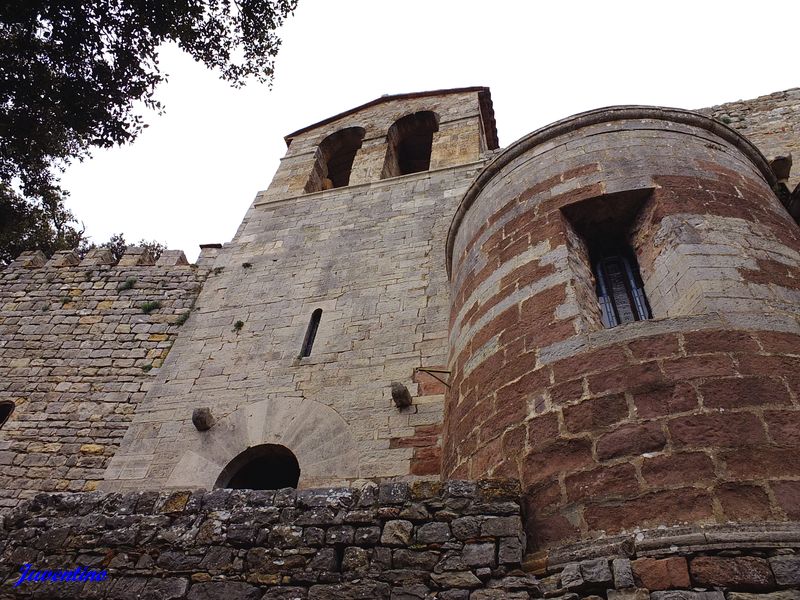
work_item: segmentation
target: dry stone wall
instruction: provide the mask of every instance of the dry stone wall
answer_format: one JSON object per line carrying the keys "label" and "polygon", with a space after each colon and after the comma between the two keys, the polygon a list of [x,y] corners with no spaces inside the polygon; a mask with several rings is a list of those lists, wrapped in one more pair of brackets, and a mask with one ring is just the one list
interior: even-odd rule
{"label": "dry stone wall", "polygon": [[[339,488],[242,492],[237,490],[65,494],[41,494],[0,518],[0,598],[143,600],[523,600],[546,597],[559,600],[796,600],[800,597],[800,559],[797,532],[768,528],[772,541],[751,547],[741,542],[733,552],[729,546],[743,539],[735,527],[723,526],[688,535],[681,529],[645,533],[606,547],[600,554],[581,561],[562,554],[560,563],[523,558],[524,537],[517,482],[483,479],[477,482],[464,481],[369,484],[361,489]],[[76,566],[105,575],[102,581],[63,580]],[[27,564],[43,580],[18,582]],[[678,551],[671,544],[682,537],[684,544]]]}
{"label": "dry stone wall", "polygon": [[137,405],[142,400],[188,314],[207,272],[187,264],[182,252],[167,251],[156,265],[142,250],[131,250],[115,266],[109,254],[99,249],[81,261],[71,253],[59,253],[48,261],[42,253],[28,253],[0,272],[0,401],[13,401],[15,410],[3,427],[0,442],[0,506],[10,506],[41,491],[94,491],[130,422]]}

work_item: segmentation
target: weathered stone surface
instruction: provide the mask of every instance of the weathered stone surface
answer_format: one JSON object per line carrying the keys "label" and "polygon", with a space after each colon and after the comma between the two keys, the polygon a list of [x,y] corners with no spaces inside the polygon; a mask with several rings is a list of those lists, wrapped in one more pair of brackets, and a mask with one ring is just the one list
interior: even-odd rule
{"label": "weathered stone surface", "polygon": [[593,584],[607,584],[611,583],[613,579],[609,564],[607,559],[600,558],[586,561],[583,561],[579,564],[582,577],[586,583]]}
{"label": "weathered stone surface", "polygon": [[692,578],[697,585],[710,587],[715,586],[736,590],[750,590],[767,589],[775,584],[774,578],[768,562],[764,559],[753,557],[736,557],[732,558],[720,557],[697,557],[690,562],[690,569]]}
{"label": "weathered stone surface", "polygon": [[[624,589],[609,589],[607,592],[607,600],[650,600],[650,590],[627,587]],[[674,600],[680,600],[678,599],[671,599]]]}
{"label": "weathered stone surface", "polygon": [[615,587],[619,589],[636,587],[635,586],[634,578],[630,559],[612,559],[612,568]]}
{"label": "weathered stone surface", "polygon": [[427,523],[417,528],[416,537],[417,542],[422,544],[443,543],[449,540],[451,536],[450,527],[448,523],[441,523],[436,522],[432,523]]}
{"label": "weathered stone surface", "polygon": [[785,590],[775,592],[760,594],[737,592],[731,592],[727,594],[728,600],[800,600],[800,590]]}
{"label": "weathered stone surface", "polygon": [[464,562],[471,567],[492,567],[496,566],[496,559],[495,555],[496,549],[494,543],[477,543],[475,544],[465,544],[462,553]]}
{"label": "weathered stone surface", "polygon": [[480,579],[470,571],[447,571],[440,573],[435,573],[431,574],[431,579],[438,587],[448,587],[467,588],[471,589],[479,587],[481,583]]}
{"label": "weathered stone surface", "polygon": [[768,560],[776,581],[777,585],[800,585],[800,556],[796,555],[784,555],[772,557]]}
{"label": "weathered stone surface", "polygon": [[218,600],[221,598],[228,600],[260,600],[262,596],[261,590],[257,587],[245,583],[231,582],[205,582],[192,585],[187,596],[187,600]]}
{"label": "weathered stone surface", "polygon": [[698,592],[679,590],[671,590],[669,591],[655,591],[650,594],[651,600],[724,600],[726,596],[721,592],[716,591],[708,592]]}
{"label": "weathered stone surface", "polygon": [[639,586],[653,590],[665,590],[675,588],[690,587],[689,573],[686,561],[683,557],[671,557],[664,559],[645,558],[634,560],[631,564],[635,580]]}
{"label": "weathered stone surface", "polygon": [[561,587],[568,589],[578,588],[585,584],[581,571],[580,565],[576,563],[572,563],[565,566],[561,573]]}
{"label": "weathered stone surface", "polygon": [[413,525],[410,521],[402,520],[395,520],[386,522],[380,540],[382,544],[391,545],[409,545],[413,529]]}

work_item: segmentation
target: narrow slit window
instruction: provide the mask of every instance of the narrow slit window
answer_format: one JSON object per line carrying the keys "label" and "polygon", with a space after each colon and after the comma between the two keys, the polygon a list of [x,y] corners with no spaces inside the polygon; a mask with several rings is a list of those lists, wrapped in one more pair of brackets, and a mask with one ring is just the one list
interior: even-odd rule
{"label": "narrow slit window", "polygon": [[317,309],[313,311],[306,333],[303,343],[300,355],[301,358],[310,356],[311,352],[321,319],[322,309]]}
{"label": "narrow slit window", "polygon": [[10,401],[4,401],[0,403],[0,428],[4,427],[3,426],[14,411],[15,407],[14,402]]}
{"label": "narrow slit window", "polygon": [[596,289],[600,305],[603,324],[607,328],[630,322],[651,319],[651,313],[640,276],[638,266],[632,253],[626,250],[605,251],[593,263],[596,282]]}

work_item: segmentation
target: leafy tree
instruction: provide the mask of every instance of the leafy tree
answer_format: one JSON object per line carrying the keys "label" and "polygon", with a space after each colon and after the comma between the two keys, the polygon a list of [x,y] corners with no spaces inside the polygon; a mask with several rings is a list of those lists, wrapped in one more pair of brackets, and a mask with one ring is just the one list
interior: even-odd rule
{"label": "leafy tree", "polygon": [[275,30],[294,9],[298,0],[36,0],[5,0],[0,3],[0,123],[0,182],[18,181],[25,196],[45,194],[54,184],[53,167],[63,167],[70,159],[86,157],[91,147],[106,147],[132,141],[145,125],[135,109],[136,102],[161,110],[161,106],[154,96],[156,86],[166,78],[159,68],[157,50],[164,42],[173,42],[237,87],[250,78],[270,83],[280,41]]}
{"label": "leafy tree", "polygon": [[[118,261],[124,254],[129,245],[126,241],[123,233],[112,234],[110,239],[106,242],[99,244],[99,247],[103,247],[111,249],[114,260]],[[154,240],[150,241],[142,239],[133,246],[143,247],[150,251],[153,258],[157,260],[161,255],[163,251],[167,249],[166,245]],[[88,251],[97,247],[95,243],[86,243],[80,248],[79,253],[84,256]]]}
{"label": "leafy tree", "polygon": [[64,208],[61,195],[54,189],[50,189],[40,197],[32,200],[23,198],[9,186],[0,182],[0,265],[7,264],[26,250],[41,249],[48,256],[59,250],[77,248],[83,240],[83,230],[78,230],[72,225],[75,221],[73,215]]}
{"label": "leafy tree", "polygon": [[0,264],[7,263],[23,251],[39,248],[48,254],[62,249],[90,247],[64,203],[56,172],[75,159],[84,159],[93,147],[107,147],[132,141],[146,125],[136,110],[137,102],[159,111],[163,108],[154,96],[156,86],[167,78],[159,69],[157,49],[166,42],[174,43],[237,87],[250,79],[270,83],[280,41],[275,31],[296,7],[296,0],[4,0],[0,2],[0,201]]}

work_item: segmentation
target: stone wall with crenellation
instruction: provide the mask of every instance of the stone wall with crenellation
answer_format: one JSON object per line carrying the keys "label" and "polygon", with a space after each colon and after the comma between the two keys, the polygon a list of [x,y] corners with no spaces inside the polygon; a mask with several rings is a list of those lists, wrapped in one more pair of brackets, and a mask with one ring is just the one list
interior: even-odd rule
{"label": "stone wall with crenellation", "polygon": [[208,270],[188,264],[181,251],[166,251],[156,264],[144,251],[132,249],[116,265],[108,251],[96,250],[81,261],[71,253],[58,253],[48,261],[42,253],[28,253],[0,272],[0,402],[14,402],[15,410],[3,426],[0,441],[0,506],[10,506],[41,491],[94,491],[147,390],[193,306]]}

